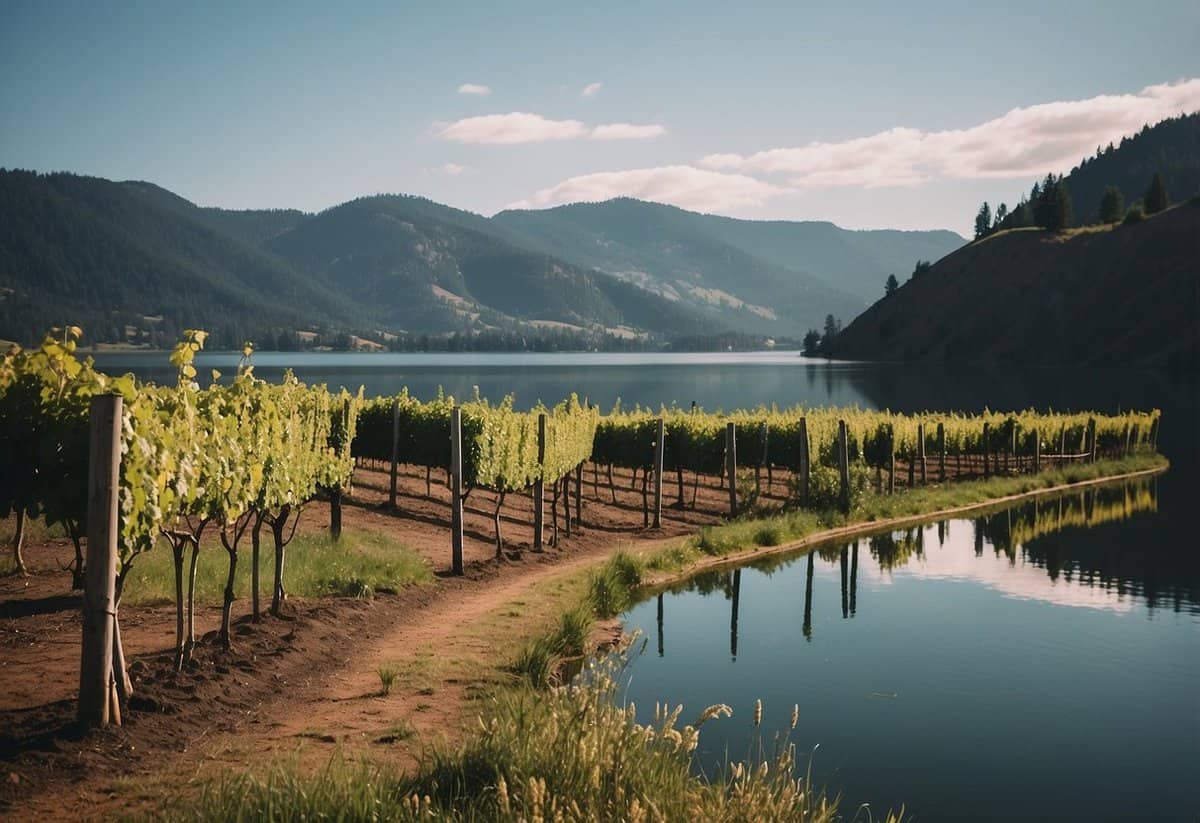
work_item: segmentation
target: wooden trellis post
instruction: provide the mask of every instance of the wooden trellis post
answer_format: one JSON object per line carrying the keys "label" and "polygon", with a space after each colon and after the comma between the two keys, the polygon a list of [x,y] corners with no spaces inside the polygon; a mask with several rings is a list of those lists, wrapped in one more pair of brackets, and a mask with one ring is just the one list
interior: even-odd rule
{"label": "wooden trellis post", "polygon": [[888,423],[888,464],[889,468],[888,487],[888,494],[895,494],[895,478],[896,468],[895,447],[894,424]]}
{"label": "wooden trellis post", "polygon": [[920,478],[922,486],[927,484],[927,465],[926,452],[925,431],[923,423],[918,423],[918,457],[920,469]]}
{"label": "wooden trellis post", "polygon": [[844,420],[839,420],[837,450],[838,464],[840,479],[840,491],[843,510],[849,510],[850,490],[848,456],[847,428]]}
{"label": "wooden trellis post", "polygon": [[983,473],[985,477],[990,476],[989,463],[989,448],[990,438],[989,434],[990,426],[986,420],[983,424],[982,440],[983,452]]}
{"label": "wooden trellis post", "polygon": [[938,422],[936,433],[939,467],[939,481],[943,483],[946,481],[946,460],[945,431],[943,422]]}
{"label": "wooden trellis post", "polygon": [[534,522],[533,551],[543,551],[544,511],[544,484],[542,473],[544,469],[546,438],[546,416],[543,412],[538,415],[538,461],[539,471],[534,483]]}
{"label": "wooden trellis post", "polygon": [[664,460],[665,420],[661,417],[657,419],[654,467],[654,495],[653,528],[661,528],[661,522]]}
{"label": "wooden trellis post", "polygon": [[461,409],[457,406],[451,409],[450,431],[451,447],[451,482],[450,487],[452,512],[451,523],[452,551],[452,573],[460,576],[463,572],[463,519],[462,464]]}
{"label": "wooden trellis post", "polygon": [[802,505],[807,505],[809,501],[810,489],[810,450],[806,418],[802,417],[799,421],[799,446],[798,465],[800,492],[800,500]]}
{"label": "wooden trellis post", "polygon": [[726,428],[726,468],[726,476],[728,485],[730,505],[730,517],[736,517],[738,505],[736,483],[737,464],[736,457],[736,431],[734,422],[728,422]]}
{"label": "wooden trellis post", "polygon": [[399,415],[400,409],[399,398],[394,398],[393,403],[393,417],[390,474],[389,507],[395,512],[397,505],[398,460],[399,454],[399,432],[400,424]]}
{"label": "wooden trellis post", "polygon": [[99,727],[121,723],[113,667],[116,571],[118,550],[118,497],[123,399],[118,395],[98,395],[91,398],[89,414],[89,467],[86,578],[83,608],[83,624],[78,713],[78,720],[86,726]]}
{"label": "wooden trellis post", "polygon": [[577,527],[581,525],[582,492],[583,480],[583,464],[582,462],[576,467],[575,474],[575,483],[574,487],[575,499],[575,519]]}

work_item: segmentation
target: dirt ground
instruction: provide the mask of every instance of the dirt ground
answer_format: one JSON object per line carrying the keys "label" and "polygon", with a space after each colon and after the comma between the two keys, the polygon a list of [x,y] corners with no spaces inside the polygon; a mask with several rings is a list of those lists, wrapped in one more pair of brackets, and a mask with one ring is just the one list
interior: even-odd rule
{"label": "dirt ground", "polygon": [[[419,552],[437,574],[435,583],[363,600],[289,598],[283,617],[251,622],[248,599],[235,603],[234,650],[225,652],[216,643],[220,604],[197,605],[197,634],[202,636],[193,662],[182,673],[173,672],[174,606],[121,607],[121,624],[135,695],[120,727],[83,733],[73,727],[81,624],[79,595],[70,593],[70,544],[61,538],[26,547],[30,576],[0,578],[0,815],[18,819],[102,819],[130,811],[152,809],[163,785],[195,784],[197,778],[290,756],[318,765],[335,752],[410,766],[423,743],[457,736],[474,714],[465,709],[504,674],[480,664],[506,620],[537,619],[537,606],[522,599],[537,584],[624,547],[638,547],[684,535],[721,518],[728,508],[728,494],[714,478],[685,478],[685,507],[677,508],[678,479],[666,477],[661,529],[643,528],[642,477],[618,469],[611,488],[605,470],[585,467],[581,519],[567,538],[560,505],[559,547],[532,553],[532,497],[528,494],[508,494],[500,513],[506,553],[497,561],[493,527],[494,493],[472,490],[464,508],[464,576],[450,577],[449,496],[444,477],[435,471],[427,498],[425,470],[404,466],[399,483],[398,512],[388,510],[389,475],[380,465],[357,469],[352,491],[343,504],[344,528],[384,532]],[[315,503],[304,509],[302,531],[328,528],[328,504]],[[399,669],[398,687],[385,697],[380,694],[380,666]],[[778,472],[771,490],[781,500],[786,487]],[[546,540],[551,537],[548,489]]]}
{"label": "dirt ground", "polygon": [[[182,673],[173,672],[174,606],[122,607],[120,621],[135,694],[120,727],[83,733],[73,726],[81,630],[80,602],[64,569],[74,553],[66,539],[53,539],[26,547],[30,576],[0,578],[0,817],[23,820],[110,819],[125,813],[152,811],[161,799],[195,789],[202,779],[291,757],[315,769],[336,752],[402,768],[412,766],[424,744],[458,737],[477,715],[470,704],[507,675],[496,666],[494,646],[516,622],[548,619],[538,588],[623,547],[638,549],[688,534],[727,515],[729,495],[716,478],[685,475],[682,492],[674,472],[664,478],[661,528],[645,528],[641,475],[616,469],[611,486],[604,467],[585,466],[580,520],[567,538],[559,501],[559,546],[549,547],[552,492],[546,491],[546,551],[533,553],[532,496],[509,493],[499,511],[505,551],[497,560],[494,531],[495,493],[471,490],[464,511],[464,576],[450,576],[449,495],[444,474],[425,470],[402,466],[396,511],[389,510],[387,466],[366,462],[356,470],[352,490],[343,503],[343,527],[386,534],[420,553],[436,573],[435,583],[376,595],[372,600],[289,598],[283,617],[250,621],[248,600],[236,601],[234,649],[226,652],[216,643],[219,603],[198,604],[197,627],[202,638],[192,663]],[[770,484],[762,472],[762,504],[783,503],[790,477],[777,469]],[[329,505],[315,502],[305,508],[300,530],[313,532],[328,528]],[[397,688],[381,696],[379,669],[386,666],[398,671]],[[950,461],[948,475],[977,474],[982,467]],[[897,488],[907,486],[907,465],[897,466]],[[927,466],[930,482],[938,476],[936,459]]]}

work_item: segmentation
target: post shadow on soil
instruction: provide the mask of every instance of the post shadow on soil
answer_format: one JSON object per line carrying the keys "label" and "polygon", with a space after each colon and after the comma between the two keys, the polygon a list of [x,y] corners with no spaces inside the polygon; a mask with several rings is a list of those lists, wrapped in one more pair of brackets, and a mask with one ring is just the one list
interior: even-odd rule
{"label": "post shadow on soil", "polygon": [[64,595],[55,595],[25,600],[12,600],[0,603],[0,619],[13,619],[50,614],[80,609],[82,600],[80,593]]}

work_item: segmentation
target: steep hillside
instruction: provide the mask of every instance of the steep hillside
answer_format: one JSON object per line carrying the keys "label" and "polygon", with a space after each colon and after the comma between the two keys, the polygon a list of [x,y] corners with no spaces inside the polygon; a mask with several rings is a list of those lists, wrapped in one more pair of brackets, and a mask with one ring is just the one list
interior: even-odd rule
{"label": "steep hillside", "polygon": [[571,329],[582,334],[647,332],[665,336],[715,333],[724,329],[713,312],[692,308],[529,248],[522,238],[486,218],[414,197],[392,196],[363,198],[312,216],[295,210],[233,211],[200,207],[152,183],[119,182],[73,175],[0,170],[0,336],[31,342],[47,328],[70,321],[83,325],[90,341],[121,342],[133,336],[164,346],[175,340],[183,327],[202,327],[214,332],[214,345],[237,347],[244,340],[278,340],[317,326],[330,337],[339,332],[382,334],[403,331],[438,333],[489,330],[522,334]]}
{"label": "steep hillside", "polygon": [[357,199],[297,223],[266,242],[265,248],[303,270],[314,273],[358,302],[370,303],[382,312],[387,326],[432,329],[463,326],[464,322],[501,323],[507,318],[612,327],[630,324],[627,315],[641,318],[636,326],[670,334],[714,330],[716,325],[642,289],[615,292],[605,275],[507,242],[507,230],[479,216],[414,197],[389,195]]}
{"label": "steep hillside", "polygon": [[193,212],[200,211],[186,201],[147,183],[121,183],[67,174],[37,175],[27,171],[0,171],[0,335],[26,341],[37,338],[47,328],[70,320],[85,326],[91,340],[122,340],[125,325],[157,329],[170,338],[187,325],[209,328],[228,346],[269,329],[305,327],[313,323],[350,324],[361,312],[333,290],[274,257],[217,230]]}
{"label": "steep hillside", "polygon": [[1200,203],[1194,200],[1139,223],[1057,234],[1034,229],[1005,231],[968,246],[942,259],[923,275],[904,284],[894,295],[880,300],[847,327],[834,342],[832,354],[836,358],[896,360],[989,360],[1030,364],[1086,364],[1152,362],[1194,369],[1200,337]]}
{"label": "steep hillside", "polygon": [[1123,139],[1119,145],[1101,150],[1096,156],[1085,160],[1068,174],[1064,181],[1073,203],[1073,211],[1077,222],[1095,221],[1104,189],[1111,184],[1121,190],[1126,204],[1130,205],[1142,197],[1154,173],[1161,174],[1169,194],[1175,202],[1183,201],[1200,192],[1200,112],[1160,122],[1153,127],[1148,126],[1136,135]]}
{"label": "steep hillside", "polygon": [[820,325],[826,313],[848,318],[867,301],[796,268],[789,268],[767,260],[717,236],[708,227],[705,216],[664,205],[624,198],[598,203],[583,203],[538,211],[507,211],[496,215],[493,220],[525,236],[530,244],[561,258],[577,261],[657,292],[670,300],[719,312],[729,325],[742,330],[801,335],[805,329]]}

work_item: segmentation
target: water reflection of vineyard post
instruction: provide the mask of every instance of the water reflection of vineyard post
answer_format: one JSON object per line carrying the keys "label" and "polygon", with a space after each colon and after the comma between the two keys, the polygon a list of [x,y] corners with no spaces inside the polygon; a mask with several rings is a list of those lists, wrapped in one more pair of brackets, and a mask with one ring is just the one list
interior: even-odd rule
{"label": "water reflection of vineyard post", "polygon": [[[1158,503],[1155,478],[1131,483],[1091,487],[1075,492],[1008,508],[972,519],[974,554],[981,558],[985,543],[990,544],[997,555],[1004,554],[1014,566],[1021,550],[1032,556],[1028,544],[1046,536],[1074,528],[1089,528],[1157,511]],[[852,543],[820,546],[806,554],[802,634],[809,643],[813,637],[813,586],[816,557],[839,568],[842,618],[849,619],[857,614],[857,583],[860,540]],[[886,574],[925,556],[925,525],[868,536],[867,549]],[[707,595],[719,590],[730,603],[730,655],[737,660],[741,578],[741,568],[730,571],[712,571],[695,575],[673,592],[687,591]],[[763,558],[748,567],[768,575],[792,562],[795,556],[780,555]],[[1051,579],[1057,579],[1064,565],[1060,557],[1039,553],[1029,558],[1035,565],[1046,568]],[[664,656],[664,595],[657,595],[658,656]],[[951,521],[936,522],[938,545],[943,548],[950,535]],[[1076,583],[1096,585],[1097,574],[1090,572],[1077,574]],[[1101,569],[1098,578],[1105,586],[1115,576],[1110,569]],[[1065,579],[1072,579],[1069,567]]]}

